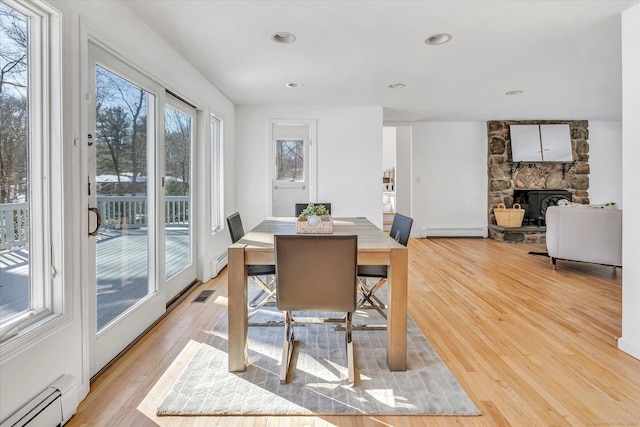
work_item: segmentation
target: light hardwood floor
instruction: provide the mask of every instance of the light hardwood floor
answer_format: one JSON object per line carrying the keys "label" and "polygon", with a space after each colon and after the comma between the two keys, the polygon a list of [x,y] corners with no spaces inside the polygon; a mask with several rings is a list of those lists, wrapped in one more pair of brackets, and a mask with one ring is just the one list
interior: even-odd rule
{"label": "light hardwood floor", "polygon": [[[481,417],[178,417],[156,417],[155,410],[199,343],[204,340],[215,322],[224,312],[226,300],[226,271],[197,289],[92,384],[90,393],[67,426],[333,426],[551,426],[640,425],[640,361],[618,350],[615,339],[621,335],[621,269],[558,260],[558,269],[553,272],[547,257],[532,255],[527,251],[544,251],[544,246],[531,244],[506,244],[487,239],[416,239],[409,242],[409,312],[482,413]],[[213,295],[205,304],[192,304],[191,300],[201,289],[216,289]]]}

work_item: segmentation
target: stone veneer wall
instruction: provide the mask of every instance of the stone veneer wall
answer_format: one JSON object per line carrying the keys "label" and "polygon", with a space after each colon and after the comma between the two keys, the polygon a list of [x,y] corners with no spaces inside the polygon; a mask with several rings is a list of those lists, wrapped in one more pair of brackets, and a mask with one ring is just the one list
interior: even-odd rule
{"label": "stone veneer wall", "polygon": [[[572,192],[572,202],[589,204],[589,166],[588,121],[584,120],[575,121],[529,120],[527,121],[491,121],[487,123],[488,137],[488,205],[489,225],[496,225],[493,209],[503,202],[508,207],[513,206],[513,197],[515,189],[560,189]],[[509,128],[510,124],[569,124],[574,162],[570,163],[548,163],[544,162],[528,163],[512,163],[511,145]]]}

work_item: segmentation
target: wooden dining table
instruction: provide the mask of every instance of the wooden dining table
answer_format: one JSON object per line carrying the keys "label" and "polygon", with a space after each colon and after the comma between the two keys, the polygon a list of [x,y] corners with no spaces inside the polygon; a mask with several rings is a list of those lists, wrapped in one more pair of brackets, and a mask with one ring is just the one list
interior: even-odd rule
{"label": "wooden dining table", "polygon": [[[333,218],[334,224],[333,235],[358,235],[358,265],[388,265],[387,340],[387,363],[391,371],[406,371],[407,345],[407,299],[408,249],[393,239],[365,218]],[[275,217],[266,219],[235,243],[228,247],[228,342],[229,372],[245,371],[248,361],[248,284],[247,265],[274,265],[274,235],[287,234],[296,234],[296,218]]]}

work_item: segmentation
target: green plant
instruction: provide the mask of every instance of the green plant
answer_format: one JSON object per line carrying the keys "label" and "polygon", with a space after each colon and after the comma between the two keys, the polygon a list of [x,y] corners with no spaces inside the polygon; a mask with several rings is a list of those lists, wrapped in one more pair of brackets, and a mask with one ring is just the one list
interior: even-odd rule
{"label": "green plant", "polygon": [[309,203],[307,207],[301,212],[300,217],[305,218],[309,216],[318,216],[329,215],[329,211],[326,209],[325,205],[314,205],[314,203]]}

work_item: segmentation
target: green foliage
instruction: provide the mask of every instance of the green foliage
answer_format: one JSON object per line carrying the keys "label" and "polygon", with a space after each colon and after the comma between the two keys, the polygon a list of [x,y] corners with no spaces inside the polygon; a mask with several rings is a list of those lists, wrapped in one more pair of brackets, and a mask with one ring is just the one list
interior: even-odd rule
{"label": "green foliage", "polygon": [[309,216],[318,216],[329,215],[329,212],[325,206],[326,205],[316,205],[313,203],[309,203],[307,207],[304,209],[300,215],[300,217],[305,218]]}

